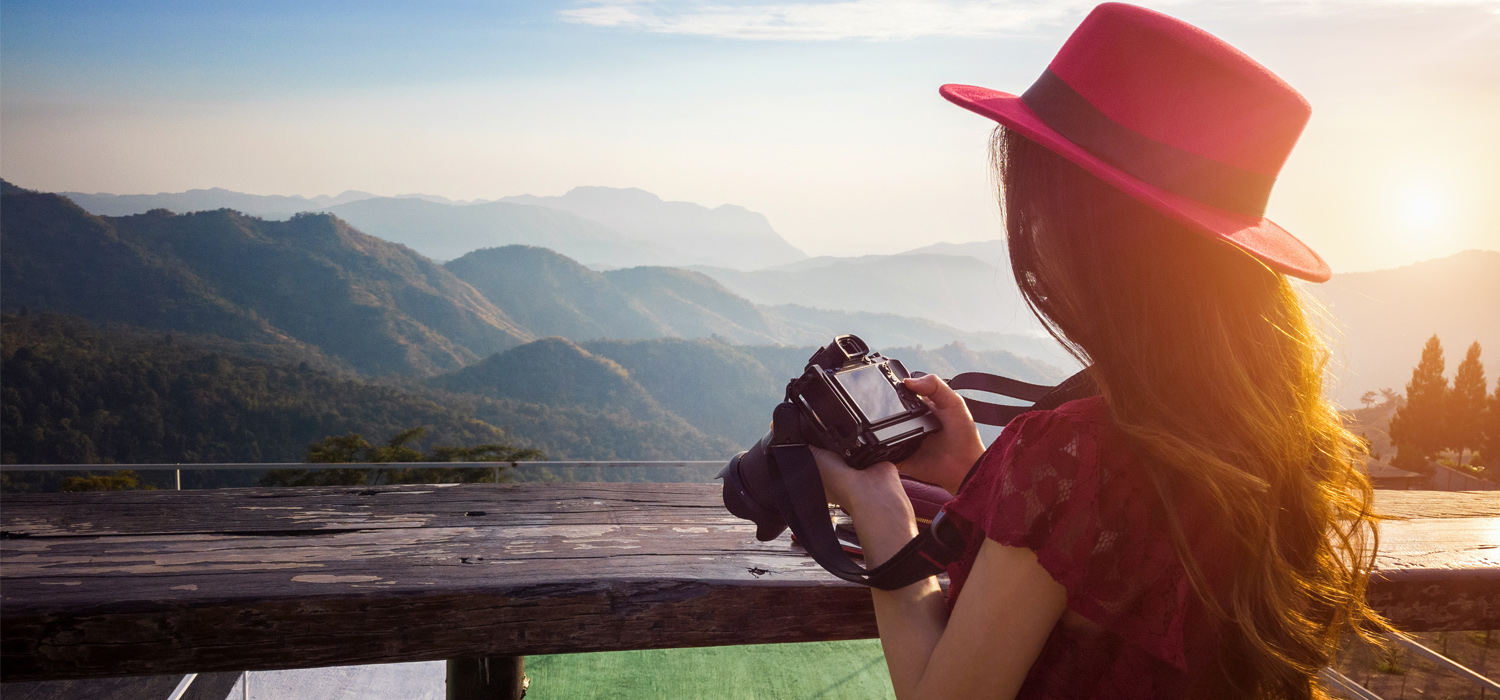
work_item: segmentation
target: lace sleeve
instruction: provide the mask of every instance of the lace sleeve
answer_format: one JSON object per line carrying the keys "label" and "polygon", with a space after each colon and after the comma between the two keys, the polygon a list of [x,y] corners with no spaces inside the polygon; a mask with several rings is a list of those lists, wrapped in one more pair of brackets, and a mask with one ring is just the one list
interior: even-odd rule
{"label": "lace sleeve", "polygon": [[[1128,449],[1118,442],[1105,440],[1103,423],[1082,419],[1076,411],[1061,410],[1026,414],[1009,426],[978,466],[947,511],[965,522],[967,528],[1001,544],[1034,550],[1041,565],[1068,590],[1068,608],[1134,643],[1161,659],[1184,669],[1182,627],[1188,584],[1162,521],[1156,497]],[[970,549],[976,551],[983,538],[970,536]]]}

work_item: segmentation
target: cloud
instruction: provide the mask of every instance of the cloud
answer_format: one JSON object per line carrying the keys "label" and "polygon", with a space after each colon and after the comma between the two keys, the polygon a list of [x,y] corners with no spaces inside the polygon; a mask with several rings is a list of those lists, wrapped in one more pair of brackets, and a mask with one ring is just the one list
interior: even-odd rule
{"label": "cloud", "polygon": [[811,4],[735,4],[640,2],[606,0],[560,12],[564,21],[604,27],[628,28],[656,33],[696,35],[755,40],[892,40],[931,36],[988,36],[1013,33],[1077,16],[1093,2],[1047,1],[1016,2],[919,0],[856,0]]}
{"label": "cloud", "polygon": [[[667,34],[693,35],[748,40],[803,41],[865,40],[897,40],[931,36],[980,37],[1021,34],[1041,27],[1075,21],[1096,4],[1096,0],[849,0],[815,3],[722,3],[676,0],[595,0],[584,5],[560,11],[560,18],[566,22]],[[1159,0],[1150,4],[1159,9],[1188,5],[1212,7],[1220,11],[1254,14],[1324,14],[1364,11],[1377,7],[1431,8],[1460,6],[1500,8],[1500,0],[1248,0],[1224,2],[1198,0]]]}

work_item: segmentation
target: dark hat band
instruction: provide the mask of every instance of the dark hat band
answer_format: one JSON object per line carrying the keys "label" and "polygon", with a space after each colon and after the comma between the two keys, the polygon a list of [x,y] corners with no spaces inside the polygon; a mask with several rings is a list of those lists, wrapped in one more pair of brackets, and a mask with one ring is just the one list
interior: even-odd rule
{"label": "dark hat band", "polygon": [[1146,183],[1221,209],[1254,217],[1263,217],[1275,177],[1248,171],[1153,140],[1109,118],[1049,69],[1021,97],[1022,101],[1045,123],[1065,138],[1102,160]]}

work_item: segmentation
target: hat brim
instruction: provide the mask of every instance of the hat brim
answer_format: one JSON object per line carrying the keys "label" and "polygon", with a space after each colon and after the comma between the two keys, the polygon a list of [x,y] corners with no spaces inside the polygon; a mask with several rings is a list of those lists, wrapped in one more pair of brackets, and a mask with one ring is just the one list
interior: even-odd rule
{"label": "hat brim", "polygon": [[1267,218],[1248,216],[1213,207],[1144,182],[1100,159],[1067,139],[1043,122],[1018,96],[981,87],[951,84],[940,87],[940,94],[951,102],[1010,128],[1076,164],[1135,199],[1181,223],[1198,233],[1223,240],[1247,252],[1278,272],[1314,282],[1326,282],[1332,275],[1326,262],[1308,246]]}

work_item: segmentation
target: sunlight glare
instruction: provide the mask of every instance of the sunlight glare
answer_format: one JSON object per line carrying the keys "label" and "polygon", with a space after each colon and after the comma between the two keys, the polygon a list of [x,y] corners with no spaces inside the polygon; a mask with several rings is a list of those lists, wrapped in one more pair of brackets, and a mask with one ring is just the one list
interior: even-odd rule
{"label": "sunlight glare", "polygon": [[1425,230],[1433,228],[1439,224],[1444,217],[1444,210],[1443,203],[1436,192],[1418,190],[1408,192],[1402,200],[1400,205],[1403,218],[1406,224],[1413,227]]}

